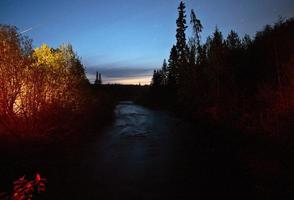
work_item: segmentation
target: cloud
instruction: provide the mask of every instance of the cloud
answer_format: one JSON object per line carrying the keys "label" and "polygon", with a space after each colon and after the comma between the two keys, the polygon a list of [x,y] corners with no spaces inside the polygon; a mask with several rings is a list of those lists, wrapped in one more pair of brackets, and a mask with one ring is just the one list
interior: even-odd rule
{"label": "cloud", "polygon": [[102,74],[102,77],[103,83],[111,83],[130,84],[140,84],[138,83],[145,84],[150,84],[151,79],[153,71],[154,70],[150,68],[136,67],[137,68],[131,67],[89,67],[91,68],[87,68],[87,75],[90,81],[94,83],[95,77],[96,71],[97,71]]}
{"label": "cloud", "polygon": [[97,71],[103,75],[105,77],[113,78],[132,77],[144,76],[148,76],[152,75],[153,70],[152,68],[148,68],[136,67],[138,68],[130,67],[91,67],[87,68],[87,73],[92,75],[96,73],[96,71]]}
{"label": "cloud", "polygon": [[87,76],[91,82],[95,82],[96,72],[101,73],[103,83],[110,83],[133,84],[139,84],[137,83],[146,84],[150,84],[154,68],[157,66],[160,66],[160,64],[158,65],[156,59],[145,56],[131,56],[127,58],[122,57],[110,56],[107,54],[98,54],[91,56],[87,56],[83,61],[83,63],[86,68]]}
{"label": "cloud", "polygon": [[102,76],[102,80],[105,85],[106,84],[110,83],[111,84],[115,83],[120,84],[131,84],[135,85],[138,84],[145,85],[149,85],[151,81],[151,76],[140,76],[136,77],[132,77],[116,78],[108,78],[104,79]]}

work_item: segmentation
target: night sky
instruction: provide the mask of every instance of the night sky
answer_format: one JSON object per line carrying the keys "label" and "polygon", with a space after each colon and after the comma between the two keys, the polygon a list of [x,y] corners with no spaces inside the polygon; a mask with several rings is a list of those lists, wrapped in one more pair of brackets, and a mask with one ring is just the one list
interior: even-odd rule
{"label": "night sky", "polygon": [[[44,43],[52,47],[57,47],[63,43],[71,43],[77,52],[86,68],[88,76],[92,82],[96,70],[101,72],[105,83],[110,82],[142,84],[149,83],[154,68],[159,68],[164,58],[168,57],[171,46],[175,43],[175,36],[178,0],[71,0],[67,1],[57,0],[0,0],[0,23],[15,25],[22,32],[34,40],[33,45],[37,47]],[[203,40],[212,33],[217,25],[225,35],[232,29],[236,31],[242,36],[247,33],[253,36],[255,32],[261,30],[264,25],[274,23],[281,16],[288,18],[294,16],[294,0],[186,0],[187,17],[192,7],[201,20],[205,30],[202,35]]]}

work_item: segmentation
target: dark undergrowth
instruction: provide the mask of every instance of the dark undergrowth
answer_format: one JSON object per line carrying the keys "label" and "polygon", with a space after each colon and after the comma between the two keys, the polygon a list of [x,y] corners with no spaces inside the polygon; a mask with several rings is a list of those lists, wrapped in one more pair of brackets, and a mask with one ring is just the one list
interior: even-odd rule
{"label": "dark undergrowth", "polygon": [[[77,160],[81,159],[81,153],[84,146],[103,131],[108,125],[112,123],[114,116],[114,110],[115,102],[111,96],[98,88],[92,87],[88,93],[87,102],[81,112],[72,112],[65,109],[55,110],[55,112],[46,113],[46,117],[43,122],[44,126],[40,126],[41,133],[32,135],[30,134],[25,135],[21,134],[8,135],[2,134],[0,139],[1,143],[0,148],[1,165],[0,170],[0,193],[12,194],[13,188],[13,182],[24,176],[32,180],[38,172],[49,181],[46,194],[42,195],[42,199],[50,198],[50,193],[58,191],[64,186],[60,185],[62,179],[68,174],[67,172],[71,169],[70,165]],[[50,120],[51,130],[46,129],[46,122]]]}
{"label": "dark undergrowth", "polygon": [[[208,180],[215,181],[218,183],[208,183],[208,187],[200,186],[206,189],[210,187],[213,189],[212,185],[219,189],[219,195],[228,197],[239,196],[238,199],[291,199],[294,195],[294,174],[293,170],[294,166],[294,151],[293,136],[291,126],[281,125],[278,134],[272,134],[272,131],[267,132],[263,127],[255,126],[255,128],[251,126],[245,127],[244,124],[240,124],[238,115],[228,115],[222,118],[215,118],[211,113],[203,112],[195,112],[191,109],[187,109],[184,105],[178,103],[167,90],[155,91],[151,89],[138,99],[137,103],[153,109],[166,111],[177,118],[182,119],[183,123],[187,123],[192,127],[187,131],[183,130],[183,133],[189,133],[182,136],[184,142],[183,146],[187,146],[187,151],[188,159],[196,169],[200,162],[199,157],[203,157],[209,169],[214,164],[216,175],[205,175]],[[215,194],[211,194],[207,191],[207,196],[215,197]],[[199,177],[195,177],[195,180],[202,179]],[[227,183],[231,181],[235,181],[235,183]],[[226,188],[229,184],[232,188]]]}
{"label": "dark undergrowth", "polygon": [[[224,189],[220,189],[219,194],[227,197],[242,194],[238,199],[291,199],[294,195],[294,190],[293,186],[294,180],[294,154],[293,135],[289,132],[290,128],[284,127],[277,135],[267,132],[261,128],[250,129],[241,127],[234,118],[217,119],[206,113],[193,113],[186,111],[181,106],[174,102],[166,103],[164,97],[155,101],[151,101],[153,93],[151,91],[145,100],[137,101],[143,105],[153,109],[164,110],[183,120],[195,127],[190,130],[203,130],[195,132],[191,131],[189,136],[183,136],[191,146],[189,153],[191,161],[196,167],[199,160],[199,151],[215,161],[210,161],[220,172],[223,167],[226,175],[216,174],[217,179],[222,179],[220,185],[215,187],[222,188],[221,184],[227,185],[227,181],[229,181],[231,176],[235,176],[235,192],[229,192]],[[214,193],[207,196],[215,197]],[[204,149],[209,149],[208,152]]]}

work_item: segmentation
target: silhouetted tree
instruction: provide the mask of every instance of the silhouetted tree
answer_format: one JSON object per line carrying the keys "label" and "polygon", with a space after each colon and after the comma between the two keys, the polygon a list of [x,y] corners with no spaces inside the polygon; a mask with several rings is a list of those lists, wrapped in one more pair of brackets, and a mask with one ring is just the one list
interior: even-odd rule
{"label": "silhouetted tree", "polygon": [[154,70],[153,75],[152,81],[151,84],[154,89],[156,89],[160,88],[162,82],[161,71],[162,70]]}
{"label": "silhouetted tree", "polygon": [[96,73],[96,78],[94,84],[97,86],[102,84],[101,74],[97,72]]}
{"label": "silhouetted tree", "polygon": [[162,76],[161,74],[162,78],[162,82],[161,85],[163,86],[167,86],[168,72],[168,66],[166,60],[167,59],[164,59],[161,70]]}
{"label": "silhouetted tree", "polygon": [[168,71],[167,84],[170,89],[170,90],[175,91],[178,84],[179,79],[178,74],[178,54],[176,46],[174,45],[171,50],[168,62]]}
{"label": "silhouetted tree", "polygon": [[242,40],[242,46],[244,49],[248,49],[252,44],[252,40],[250,36],[247,34],[246,33]]}
{"label": "silhouetted tree", "polygon": [[294,53],[294,18],[286,20],[281,19],[272,26],[267,24],[262,31],[256,33],[253,39],[247,34],[241,39],[233,29],[224,40],[222,33],[217,27],[213,34],[207,38],[206,42],[202,46],[200,43],[200,34],[203,28],[201,23],[192,9],[190,23],[191,23],[193,34],[187,45],[185,32],[186,28],[185,4],[181,2],[178,8],[179,15],[177,21],[176,45],[172,47],[169,58],[168,63],[167,73],[165,67],[154,72],[153,83],[158,85],[164,89],[164,80],[167,74],[167,88],[175,95],[169,100],[177,103],[180,107],[182,111],[193,116],[206,113],[215,119],[226,119],[231,117],[238,121],[239,125],[245,122],[265,127],[269,127],[277,132],[280,130],[282,119],[289,117],[289,112],[294,114],[294,103],[293,99],[294,83],[293,57]]}
{"label": "silhouetted tree", "polygon": [[186,24],[185,5],[181,0],[179,7],[178,8],[178,19],[176,20],[177,28],[176,33],[176,45],[178,57],[178,63],[179,65],[183,65],[187,63],[187,48],[185,31],[187,27]]}
{"label": "silhouetted tree", "polygon": [[207,48],[208,54],[208,67],[210,78],[209,76],[211,86],[210,87],[211,98],[213,101],[213,107],[216,107],[216,109],[219,109],[221,97],[222,81],[220,80],[223,80],[222,74],[224,65],[223,61],[224,57],[224,43],[222,34],[217,27],[214,32],[212,38],[208,38],[207,42],[208,50]]}
{"label": "silhouetted tree", "polygon": [[197,51],[194,39],[193,38],[189,38],[188,45],[188,61],[190,66],[195,65],[196,63],[196,53]]}
{"label": "silhouetted tree", "polygon": [[178,17],[176,21],[177,26],[176,35],[176,45],[178,57],[177,66],[177,86],[178,100],[182,102],[187,102],[186,100],[189,95],[187,94],[190,92],[188,88],[191,83],[192,75],[192,67],[189,63],[189,50],[188,46],[186,42],[186,36],[185,32],[187,27],[186,24],[185,4],[181,1],[179,6],[178,9]]}
{"label": "silhouetted tree", "polygon": [[[203,27],[200,20],[197,18],[195,13],[193,9],[191,11],[190,18],[191,16],[190,24],[192,25],[193,33],[192,41],[190,47],[190,63],[194,64],[197,59],[197,63],[199,64],[199,56],[201,50],[200,39],[201,39],[200,34],[202,31]],[[195,61],[195,57],[197,57],[197,58]],[[198,55],[196,55],[197,53]]]}
{"label": "silhouetted tree", "polygon": [[235,31],[231,30],[231,31],[227,37],[226,42],[227,47],[231,50],[233,50],[240,49],[241,47],[241,41],[238,35]]}

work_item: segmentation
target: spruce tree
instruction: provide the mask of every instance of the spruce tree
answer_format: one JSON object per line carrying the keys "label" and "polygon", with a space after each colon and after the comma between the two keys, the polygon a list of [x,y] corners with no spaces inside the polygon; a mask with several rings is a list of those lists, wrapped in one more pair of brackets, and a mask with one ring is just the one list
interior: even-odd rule
{"label": "spruce tree", "polygon": [[227,37],[226,43],[227,47],[231,50],[240,49],[241,47],[241,41],[238,35],[235,31],[231,30],[231,31]]}
{"label": "spruce tree", "polygon": [[201,49],[200,40],[200,34],[202,31],[203,27],[200,20],[197,18],[195,13],[193,9],[191,11],[191,18],[190,23],[192,26],[193,31],[192,44],[195,46],[192,46],[191,51],[191,55],[190,55],[191,58],[193,62],[195,59],[195,58],[191,56],[196,55],[194,56],[196,57],[197,55],[197,62],[199,65],[199,57]]}
{"label": "spruce tree", "polygon": [[168,62],[168,72],[167,83],[168,87],[174,90],[175,89],[178,82],[178,65],[177,67],[178,61],[178,54],[176,46],[174,45],[171,50]]}
{"label": "spruce tree", "polygon": [[167,85],[168,69],[168,66],[166,60],[167,59],[164,59],[161,71],[162,73],[162,85],[165,86]]}
{"label": "spruce tree", "polygon": [[185,64],[187,61],[187,51],[186,38],[185,31],[187,27],[186,24],[185,5],[181,0],[179,7],[178,8],[179,15],[177,20],[176,21],[177,26],[176,35],[176,45],[178,56],[178,60],[179,64]]}

